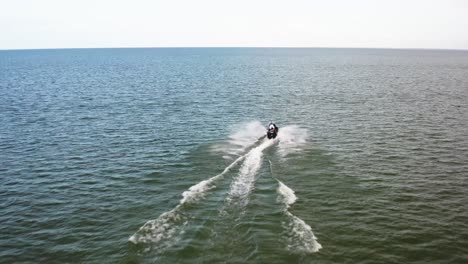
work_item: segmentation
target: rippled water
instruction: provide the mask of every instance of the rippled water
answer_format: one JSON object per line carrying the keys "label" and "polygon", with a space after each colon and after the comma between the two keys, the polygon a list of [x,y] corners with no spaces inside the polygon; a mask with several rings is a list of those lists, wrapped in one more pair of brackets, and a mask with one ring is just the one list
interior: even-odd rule
{"label": "rippled water", "polygon": [[[42,263],[468,263],[468,51],[348,49],[86,49],[82,50],[48,50],[0,51],[0,262]],[[264,127],[272,119],[281,127],[276,140],[263,139]]]}

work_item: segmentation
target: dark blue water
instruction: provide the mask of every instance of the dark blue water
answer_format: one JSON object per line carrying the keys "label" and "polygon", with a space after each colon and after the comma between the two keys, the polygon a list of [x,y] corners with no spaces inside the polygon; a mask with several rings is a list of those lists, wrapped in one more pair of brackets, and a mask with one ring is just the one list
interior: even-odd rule
{"label": "dark blue water", "polygon": [[[0,51],[0,260],[6,263],[392,263],[468,263],[468,51],[352,49],[211,49],[89,49]],[[272,119],[281,127],[278,138],[270,141],[262,138],[265,125]]]}

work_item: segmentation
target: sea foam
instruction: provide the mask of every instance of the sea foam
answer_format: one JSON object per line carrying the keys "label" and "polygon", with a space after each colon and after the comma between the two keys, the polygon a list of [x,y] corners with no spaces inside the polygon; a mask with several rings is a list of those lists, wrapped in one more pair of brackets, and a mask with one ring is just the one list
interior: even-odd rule
{"label": "sea foam", "polygon": [[278,200],[283,202],[287,205],[288,209],[297,199],[297,198],[294,191],[280,181],[278,179],[279,186],[277,190],[277,191],[280,195],[278,196]]}
{"label": "sea foam", "polygon": [[311,227],[304,221],[298,217],[294,215],[288,210],[293,203],[297,200],[297,198],[293,190],[277,179],[278,183],[277,193],[279,194],[278,201],[283,203],[285,207],[284,212],[287,219],[283,223],[283,227],[286,231],[287,248],[289,251],[301,254],[318,252],[322,247],[320,243],[318,243],[317,239],[314,234]]}

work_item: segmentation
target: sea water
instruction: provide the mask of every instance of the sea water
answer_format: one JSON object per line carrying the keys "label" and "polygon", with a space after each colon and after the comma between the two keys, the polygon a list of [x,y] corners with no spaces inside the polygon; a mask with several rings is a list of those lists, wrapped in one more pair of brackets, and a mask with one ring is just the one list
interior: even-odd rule
{"label": "sea water", "polygon": [[[0,262],[10,263],[468,263],[468,52],[443,50],[205,48],[201,49],[92,49],[0,51]],[[280,127],[276,140],[265,139],[265,126],[272,120]]]}

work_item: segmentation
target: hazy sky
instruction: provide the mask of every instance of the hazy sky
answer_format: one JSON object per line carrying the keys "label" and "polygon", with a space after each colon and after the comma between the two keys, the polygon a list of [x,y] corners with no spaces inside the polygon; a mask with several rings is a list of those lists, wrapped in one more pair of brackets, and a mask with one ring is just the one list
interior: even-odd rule
{"label": "hazy sky", "polygon": [[367,47],[468,49],[468,0],[321,0],[231,0],[135,0],[129,1],[115,0],[0,0],[0,49],[48,48],[97,47],[176,47],[221,46],[302,47]]}

